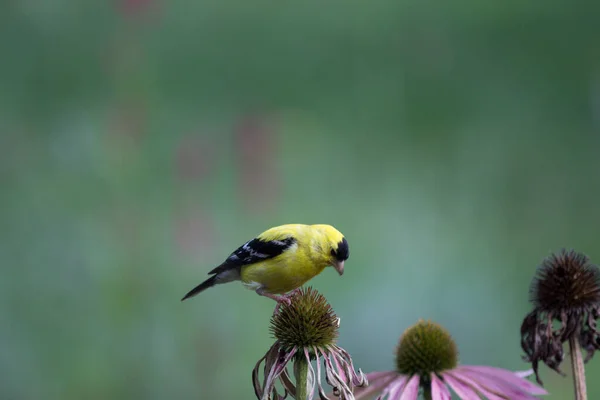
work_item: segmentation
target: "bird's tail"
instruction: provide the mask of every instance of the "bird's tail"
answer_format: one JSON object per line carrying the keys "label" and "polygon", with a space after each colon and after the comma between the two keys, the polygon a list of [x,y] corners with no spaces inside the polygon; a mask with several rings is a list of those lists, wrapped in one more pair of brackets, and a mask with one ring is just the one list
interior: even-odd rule
{"label": "bird's tail", "polygon": [[201,292],[217,284],[217,275],[214,275],[209,278],[194,288],[185,295],[181,300],[182,301],[195,296]]}

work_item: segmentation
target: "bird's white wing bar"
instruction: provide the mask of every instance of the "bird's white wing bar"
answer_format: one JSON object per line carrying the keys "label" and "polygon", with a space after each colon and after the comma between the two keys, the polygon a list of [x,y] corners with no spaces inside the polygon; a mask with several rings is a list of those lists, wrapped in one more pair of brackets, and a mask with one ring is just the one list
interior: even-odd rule
{"label": "bird's white wing bar", "polygon": [[236,250],[228,257],[224,263],[234,266],[239,266],[246,265],[269,259],[278,256],[291,246],[296,243],[295,239],[291,237],[280,240],[264,241],[255,238],[247,242]]}

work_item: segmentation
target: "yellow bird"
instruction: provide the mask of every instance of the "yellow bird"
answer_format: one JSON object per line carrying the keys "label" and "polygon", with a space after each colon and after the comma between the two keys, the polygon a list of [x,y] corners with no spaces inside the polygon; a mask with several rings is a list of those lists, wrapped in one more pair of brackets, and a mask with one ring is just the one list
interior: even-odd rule
{"label": "yellow bird", "polygon": [[239,247],[220,265],[209,272],[212,276],[185,295],[182,301],[198,294],[206,289],[215,285],[240,280],[248,288],[256,291],[259,295],[268,297],[279,302],[290,303],[288,292],[297,289],[312,278],[322,272],[325,267],[333,266],[341,277],[344,271],[344,263],[349,257],[348,242],[340,232],[332,226],[323,224],[317,225],[289,224],[271,228]]}

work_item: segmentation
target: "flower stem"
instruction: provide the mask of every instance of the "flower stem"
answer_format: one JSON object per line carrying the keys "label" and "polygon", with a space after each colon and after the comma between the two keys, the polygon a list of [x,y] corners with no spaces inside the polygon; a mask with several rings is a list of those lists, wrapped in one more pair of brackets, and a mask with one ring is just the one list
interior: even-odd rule
{"label": "flower stem", "polygon": [[432,400],[431,386],[429,385],[428,385],[424,387],[423,395],[425,400]]}
{"label": "flower stem", "polygon": [[570,353],[572,370],[574,383],[575,395],[575,400],[587,400],[587,393],[585,376],[585,372],[582,353],[581,349],[577,341],[576,337],[571,337],[569,340]]}
{"label": "flower stem", "polygon": [[308,387],[308,368],[309,368],[307,359],[302,355],[298,355],[295,360],[294,365],[294,371],[296,383],[296,400],[306,400],[309,398]]}

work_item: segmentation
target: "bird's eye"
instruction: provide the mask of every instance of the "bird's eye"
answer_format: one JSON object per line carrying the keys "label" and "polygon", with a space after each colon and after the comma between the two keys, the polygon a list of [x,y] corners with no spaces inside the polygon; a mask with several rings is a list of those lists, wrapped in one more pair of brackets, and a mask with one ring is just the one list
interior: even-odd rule
{"label": "bird's eye", "polygon": [[331,253],[332,256],[336,256],[337,254],[335,250],[333,248],[330,253]]}

